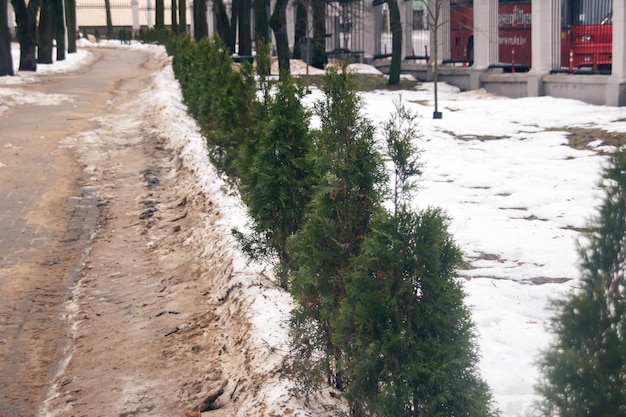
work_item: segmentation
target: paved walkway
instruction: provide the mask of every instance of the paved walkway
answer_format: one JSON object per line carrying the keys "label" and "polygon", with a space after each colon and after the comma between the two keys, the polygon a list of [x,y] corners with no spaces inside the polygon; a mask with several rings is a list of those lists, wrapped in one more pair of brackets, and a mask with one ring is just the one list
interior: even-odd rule
{"label": "paved walkway", "polygon": [[70,344],[69,330],[65,321],[66,303],[71,296],[72,286],[78,279],[82,262],[91,237],[96,228],[99,211],[97,194],[94,189],[83,185],[83,171],[71,149],[62,145],[65,138],[97,127],[91,119],[106,112],[121,80],[134,73],[146,58],[144,54],[129,50],[113,49],[94,52],[98,58],[93,65],[78,73],[61,76],[44,76],[41,83],[13,88],[27,96],[33,92],[65,95],[68,99],[57,105],[25,105],[13,107],[0,116],[0,417],[19,417],[35,415]]}

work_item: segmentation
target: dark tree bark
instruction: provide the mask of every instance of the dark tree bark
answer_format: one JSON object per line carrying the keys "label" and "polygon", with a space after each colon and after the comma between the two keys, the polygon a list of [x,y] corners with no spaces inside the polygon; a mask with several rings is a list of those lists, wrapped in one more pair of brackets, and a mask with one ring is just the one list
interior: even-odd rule
{"label": "dark tree bark", "polygon": [[225,6],[222,0],[213,0],[214,11],[217,22],[217,32],[226,46],[229,46],[230,38],[230,25],[228,17]]}
{"label": "dark tree bark", "polygon": [[250,0],[240,0],[239,29],[239,49],[238,51],[239,55],[252,55],[251,21],[251,5]]}
{"label": "dark tree bark", "polygon": [[37,36],[37,17],[39,10],[39,0],[30,0],[27,7],[25,0],[11,0],[16,16],[16,36],[20,45],[20,58],[19,71],[36,71],[37,62],[36,58]]}
{"label": "dark tree bark", "polygon": [[[193,13],[194,17],[193,21],[194,25],[194,37],[197,42],[208,35],[207,19],[206,14],[206,2],[203,0],[194,0],[193,5]],[[216,3],[214,0],[214,4]]]}
{"label": "dark tree bark", "polygon": [[53,64],[53,48],[54,26],[54,0],[43,0],[41,4],[38,31],[37,63],[42,64]]}
{"label": "dark tree bark", "polygon": [[289,61],[290,57],[287,31],[286,8],[288,4],[288,0],[277,0],[274,9],[273,13],[270,19],[270,26],[274,33],[278,58],[279,70],[281,77],[283,73],[290,74],[290,65]]}
{"label": "dark tree bark", "polygon": [[312,65],[318,68],[323,68],[327,62],[327,58],[325,49],[326,37],[325,17],[326,7],[326,2],[323,0],[312,0],[313,22],[313,46],[311,62]]}
{"label": "dark tree bark", "polygon": [[65,15],[67,31],[67,53],[75,53],[77,49],[76,44],[76,32],[77,28],[76,23],[76,0],[65,0]]}
{"label": "dark tree bark", "polygon": [[186,0],[180,0],[179,3],[178,7],[179,19],[178,32],[181,34],[187,33],[186,9]]}
{"label": "dark tree bark", "polygon": [[308,22],[308,11],[306,5],[306,0],[299,0],[296,4],[296,10],[295,33],[293,59],[307,59],[307,56],[301,56],[301,46],[305,44],[308,36],[307,32]]}
{"label": "dark tree bark", "polygon": [[434,10],[428,7],[429,19],[429,24],[434,46],[432,53],[433,55],[433,70],[434,92],[434,96],[435,112],[433,117],[437,116],[438,118],[442,118],[439,112],[438,103],[438,90],[439,56],[439,48],[438,37],[440,26],[443,24],[441,20],[442,0],[436,0],[434,6]]}
{"label": "dark tree bark", "polygon": [[[178,9],[176,0],[171,0],[171,29],[173,33],[177,34],[179,33],[177,19]],[[186,0],[181,0],[182,3]]]}
{"label": "dark tree bark", "polygon": [[11,52],[11,36],[8,25],[8,15],[7,10],[8,4],[8,0],[0,0],[0,76],[13,76],[14,74],[12,57]]}
{"label": "dark tree bark", "polygon": [[257,50],[260,45],[269,41],[269,26],[267,4],[267,0],[254,0],[255,26],[255,38],[256,44]]}
{"label": "dark tree bark", "polygon": [[111,39],[114,37],[113,34],[113,25],[112,20],[111,9],[110,0],[105,0],[106,23],[107,29],[107,38]]}
{"label": "dark tree bark", "polygon": [[240,12],[240,0],[231,0],[231,14],[230,27],[229,40],[227,43],[230,49],[231,54],[235,54],[237,39],[237,28],[238,20]]}
{"label": "dark tree bark", "polygon": [[64,4],[64,0],[53,0],[54,16],[54,37],[56,41],[56,60],[61,61],[65,59],[66,42],[65,31],[65,21]]}
{"label": "dark tree bark", "polygon": [[395,85],[399,84],[401,67],[402,53],[402,29],[399,9],[397,0],[388,0],[388,3],[390,15],[390,26],[392,34],[392,53],[389,76],[388,83],[390,85]]}
{"label": "dark tree bark", "polygon": [[165,27],[164,18],[164,0],[156,0],[155,5],[155,29],[162,29]]}

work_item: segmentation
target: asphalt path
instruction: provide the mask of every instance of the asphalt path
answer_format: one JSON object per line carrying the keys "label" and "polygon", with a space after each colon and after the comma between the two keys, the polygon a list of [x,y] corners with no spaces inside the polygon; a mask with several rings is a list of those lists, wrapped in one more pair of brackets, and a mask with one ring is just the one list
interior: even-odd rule
{"label": "asphalt path", "polygon": [[71,348],[69,323],[66,319],[67,308],[98,221],[100,204],[96,190],[89,185],[74,149],[63,144],[66,138],[97,128],[94,118],[107,113],[128,84],[145,82],[148,72],[138,70],[148,59],[143,52],[121,49],[93,49],[94,61],[77,72],[61,75],[40,76],[41,81],[30,85],[0,88],[13,88],[26,96],[30,94],[63,95],[66,99],[52,105],[29,104],[13,106],[0,115],[0,417],[20,417],[37,415],[54,379]]}

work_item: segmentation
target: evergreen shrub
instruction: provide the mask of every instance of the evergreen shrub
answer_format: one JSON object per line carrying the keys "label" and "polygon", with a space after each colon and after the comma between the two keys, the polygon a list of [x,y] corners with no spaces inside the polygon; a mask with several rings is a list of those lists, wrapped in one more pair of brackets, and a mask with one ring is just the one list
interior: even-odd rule
{"label": "evergreen shrub", "polygon": [[[288,75],[284,75],[277,84],[273,95],[269,90],[269,84],[261,81],[262,89],[259,99],[253,105],[253,124],[250,128],[244,144],[240,149],[238,164],[241,197],[246,205],[253,220],[252,233],[248,235],[238,234],[239,239],[247,253],[254,257],[270,260],[276,259],[278,263],[275,269],[282,287],[288,287],[287,276],[290,266],[290,260],[286,246],[288,239],[301,229],[312,193],[313,177],[310,153],[312,142],[309,130],[310,114],[304,107],[301,101],[305,93],[304,87],[299,85]],[[260,68],[259,77],[263,81],[264,68]]]}
{"label": "evergreen shrub", "polygon": [[539,364],[543,375],[537,389],[544,399],[537,404],[538,414],[544,416],[577,417],[582,416],[606,417],[626,415],[626,287],[624,281],[626,266],[626,152],[622,149],[612,155],[609,164],[604,170],[601,186],[606,193],[595,217],[590,220],[590,232],[586,234],[587,243],[579,245],[580,263],[580,282],[568,298],[554,301],[556,315],[553,330],[556,338],[543,354]]}
{"label": "evergreen shrub", "polygon": [[371,217],[375,211],[379,210],[382,198],[381,187],[385,182],[385,174],[380,153],[376,151],[374,126],[362,115],[363,101],[356,91],[354,83],[354,74],[348,73],[345,64],[341,71],[332,68],[328,69],[324,81],[324,98],[316,103],[315,112],[321,122],[321,127],[314,134],[315,145],[312,155],[317,183],[314,190],[310,210],[300,232],[294,235],[288,243],[288,250],[294,261],[294,269],[291,277],[292,293],[298,304],[292,317],[292,335],[297,354],[295,358],[294,368],[305,372],[299,376],[311,381],[312,371],[318,370],[317,381],[325,379],[340,389],[345,388],[344,370],[339,367],[342,363],[342,351],[333,343],[334,321],[338,313],[340,304],[345,295],[345,285],[351,259],[360,253],[360,245],[370,229]]}
{"label": "evergreen shrub", "polygon": [[398,103],[389,121],[383,124],[387,155],[391,160],[391,187],[372,123],[363,114],[363,101],[356,92],[354,75],[345,69],[329,68],[323,80],[324,97],[315,103],[314,114],[321,120],[319,129],[309,128],[311,114],[302,105],[304,89],[286,75],[273,87],[266,75],[270,57],[266,48],[258,51],[256,76],[249,64],[234,69],[227,49],[219,39],[204,39],[196,43],[185,35],[169,45],[174,55],[172,64],[190,113],[195,117],[206,136],[209,154],[216,167],[234,180],[253,220],[250,233],[235,232],[251,256],[277,258],[279,282],[290,290],[296,303],[291,316],[290,332],[293,350],[290,366],[299,387],[307,394],[327,382],[343,392],[350,405],[351,416],[496,417],[489,389],[478,373],[474,329],[455,271],[462,257],[448,230],[449,218],[438,208],[414,211],[410,206],[420,173],[420,150],[413,145],[418,138],[417,116]]}

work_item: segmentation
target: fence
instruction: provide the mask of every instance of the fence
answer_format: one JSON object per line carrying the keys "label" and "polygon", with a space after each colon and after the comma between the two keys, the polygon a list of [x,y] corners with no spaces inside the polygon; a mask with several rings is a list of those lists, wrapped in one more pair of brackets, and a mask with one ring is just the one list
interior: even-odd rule
{"label": "fence", "polygon": [[352,59],[350,60],[361,61],[364,54],[364,0],[335,0],[326,2],[326,50],[329,58]]}
{"label": "fence", "polygon": [[[97,28],[106,28],[106,10],[104,0],[100,1],[77,1],[76,8],[77,25],[80,31],[86,30],[91,33]],[[132,7],[130,1],[111,1],[110,6],[112,23],[115,28],[132,28],[133,22]],[[155,9],[154,4],[150,1],[138,0],[139,22],[139,26],[144,29],[153,27],[155,20]],[[165,4],[164,13],[164,21],[166,26],[171,26],[171,4]],[[187,22],[190,21],[189,13],[191,13],[187,7]]]}

